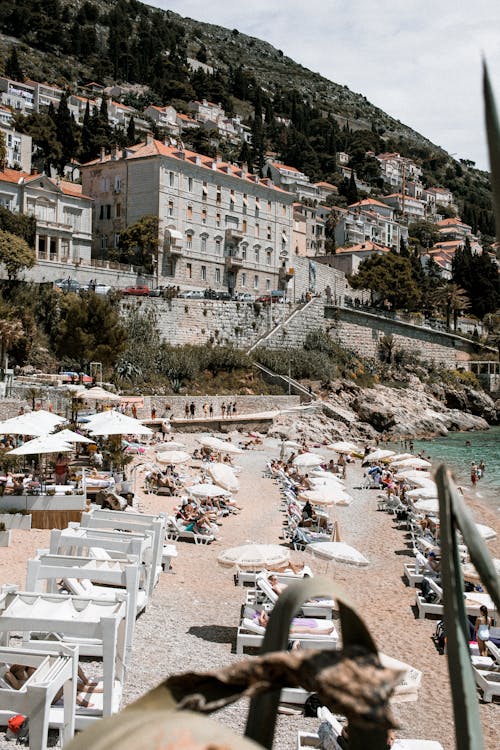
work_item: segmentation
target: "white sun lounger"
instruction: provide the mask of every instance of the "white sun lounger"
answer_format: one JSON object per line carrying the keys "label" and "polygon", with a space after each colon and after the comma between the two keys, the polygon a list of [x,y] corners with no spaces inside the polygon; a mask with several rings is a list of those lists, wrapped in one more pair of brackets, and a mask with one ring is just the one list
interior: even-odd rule
{"label": "white sun lounger", "polygon": [[[427,602],[420,592],[417,593],[416,600],[416,604],[419,615],[419,619],[423,619],[430,614],[441,616],[444,611],[442,600],[443,594],[442,588],[431,578],[426,577],[430,587],[436,593],[436,601],[431,603]],[[489,595],[481,593],[471,592],[464,593],[466,615],[479,616],[481,606],[486,605],[492,616],[495,617],[495,611],[493,603]]]}
{"label": "white sun lounger", "polygon": [[408,582],[410,587],[416,587],[417,584],[422,582],[424,576],[428,578],[436,578],[437,575],[430,565],[427,559],[421,552],[417,552],[415,558],[415,563],[409,563],[404,565],[404,574]]}
{"label": "white sun lounger", "polygon": [[152,578],[152,586],[157,584],[162,567],[162,559],[165,536],[166,518],[161,515],[151,515],[98,509],[82,515],[81,526],[96,529],[103,529],[142,533],[148,531],[153,534],[152,560],[155,566],[155,574]]}
{"label": "white sun lounger", "polygon": [[[149,531],[137,533],[85,528],[75,525],[62,530],[52,529],[50,540],[50,553],[80,556],[101,557],[105,559],[122,558],[132,555],[137,557],[144,566],[146,578],[142,587],[151,595],[154,587],[154,575],[152,569],[152,558],[153,536]],[[103,552],[97,552],[100,548]]]}
{"label": "white sun lounger", "polygon": [[197,544],[209,544],[217,538],[212,534],[198,534],[191,530],[187,530],[174,516],[168,516],[167,521],[166,538],[172,541],[193,541]]}
{"label": "white sun lounger", "polygon": [[[102,709],[90,711],[92,719],[108,715],[119,709],[121,693],[125,672],[125,624],[126,602],[101,600],[58,594],[40,594],[33,592],[19,592],[15,586],[3,586],[0,595],[0,645],[8,646],[11,633],[23,632],[23,646],[37,649],[54,649],[62,642],[69,645],[78,645],[80,655],[101,657],[103,662],[103,680]],[[86,723],[77,721],[76,728],[80,729]],[[36,640],[31,639],[34,634],[42,636]],[[81,713],[78,706],[78,714],[87,712],[88,719],[89,709]]]}
{"label": "white sun lounger", "polygon": [[[245,647],[260,648],[263,642],[265,632],[265,628],[261,626],[251,618],[252,608],[245,608],[244,616],[238,628],[236,650],[237,654],[242,654]],[[322,628],[330,626],[334,628],[332,633],[323,635],[305,634],[290,634],[290,640],[296,640],[300,642],[302,648],[315,649],[337,649],[339,646],[339,637],[333,622],[331,621],[318,619],[318,626]]]}
{"label": "white sun lounger", "polygon": [[278,582],[284,584],[289,584],[293,582],[300,581],[307,577],[314,577],[313,571],[306,564],[300,573],[294,573],[291,569],[288,571],[277,572],[264,570],[250,572],[248,571],[238,571],[235,575],[235,584],[243,586],[247,584],[254,585],[256,580],[257,576],[262,575],[268,576],[271,573],[277,576]]}
{"label": "white sun lounger", "polygon": [[26,591],[43,592],[44,588],[49,593],[57,593],[57,581],[61,580],[70,593],[78,596],[116,600],[116,595],[127,594],[126,605],[126,663],[131,652],[136,618],[139,613],[145,609],[148,599],[147,592],[140,586],[143,567],[139,565],[137,557],[131,557],[109,561],[96,560],[91,558],[44,554],[28,561],[26,587]]}
{"label": "white sun lounger", "polygon": [[[247,593],[247,604],[250,605],[266,602],[272,606],[276,604],[279,596],[273,590],[270,583],[265,575],[259,575],[256,579],[256,589]],[[305,617],[332,619],[335,605],[334,601],[330,599],[326,599],[304,603],[300,609]]]}
{"label": "white sun lounger", "polygon": [[[12,716],[19,714],[27,716],[29,720],[29,745],[32,750],[46,750],[48,729],[59,724],[51,720],[51,704],[61,689],[63,690],[62,723],[62,745],[73,737],[75,729],[75,718],[78,660],[78,648],[58,643],[56,652],[44,650],[29,650],[22,648],[0,647],[0,663],[1,667],[0,688],[0,724],[5,725]],[[13,689],[3,677],[9,666],[15,664],[22,665],[36,669],[19,690]]]}

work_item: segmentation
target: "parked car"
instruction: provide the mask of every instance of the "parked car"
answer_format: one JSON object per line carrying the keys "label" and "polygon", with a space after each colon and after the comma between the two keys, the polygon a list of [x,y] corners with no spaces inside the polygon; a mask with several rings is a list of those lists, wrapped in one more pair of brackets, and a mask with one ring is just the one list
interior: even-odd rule
{"label": "parked car", "polygon": [[224,291],[218,291],[217,294],[216,299],[221,300],[228,301],[232,299],[231,294],[227,291],[222,290]]}
{"label": "parked car", "polygon": [[148,286],[144,285],[140,285],[136,286],[132,286],[122,289],[122,293],[125,295],[134,296],[149,296],[150,290]]}
{"label": "parked car", "polygon": [[240,292],[235,294],[233,298],[235,301],[248,302],[254,302],[255,300],[255,296],[249,293],[245,292]]}
{"label": "parked car", "polygon": [[205,291],[201,290],[184,290],[177,295],[177,297],[185,299],[202,299],[206,297]]}
{"label": "parked car", "polygon": [[105,295],[109,294],[112,290],[112,286],[102,283],[98,283],[93,286],[93,290],[96,294]]}
{"label": "parked car", "polygon": [[68,278],[66,279],[59,279],[54,282],[54,286],[55,286],[61,290],[67,292],[77,292],[81,291],[82,285],[75,279]]}
{"label": "parked car", "polygon": [[166,292],[167,288],[166,286],[159,286],[154,289],[150,290],[149,295],[151,297],[164,297]]}
{"label": "parked car", "polygon": [[274,304],[283,304],[285,301],[285,292],[281,290],[274,290],[258,297],[256,301],[265,304],[271,304],[271,302]]}

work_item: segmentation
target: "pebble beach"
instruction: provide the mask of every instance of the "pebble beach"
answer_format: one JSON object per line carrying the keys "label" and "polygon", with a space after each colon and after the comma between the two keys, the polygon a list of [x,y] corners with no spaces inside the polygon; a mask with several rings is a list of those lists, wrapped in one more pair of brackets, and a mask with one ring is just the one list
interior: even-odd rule
{"label": "pebble beach", "polygon": [[[124,705],[128,704],[169,675],[189,670],[203,671],[220,667],[240,658],[235,655],[236,632],[246,589],[234,585],[232,572],[217,565],[217,556],[227,548],[251,542],[285,544],[281,538],[282,522],[279,487],[272,479],[264,476],[266,461],[279,455],[278,441],[264,440],[263,446],[237,456],[237,463],[242,467],[237,502],[244,510],[224,519],[218,539],[208,546],[177,542],[178,557],[173,560],[171,571],[162,574],[152,600],[137,621],[133,652],[124,689]],[[376,491],[361,488],[363,471],[359,461],[348,466],[346,488],[353,498],[352,505],[330,509],[330,517],[339,523],[341,539],[355,547],[369,559],[370,566],[361,568],[315,559],[305,552],[291,552],[292,561],[310,564],[315,573],[328,576],[345,589],[358,612],[365,620],[381,651],[410,664],[424,673],[417,702],[395,703],[393,709],[400,726],[396,733],[399,738],[437,739],[448,750],[454,747],[453,719],[446,656],[439,655],[431,638],[437,622],[430,619],[417,620],[415,610],[415,590],[406,586],[402,577],[404,563],[411,558],[404,530],[397,529],[393,516],[377,510]],[[24,585],[27,561],[37,550],[48,546],[49,531],[15,531],[9,548],[0,548],[0,582]],[[279,715],[274,746],[277,750],[296,748],[297,730],[316,731],[318,719]],[[172,511],[179,499],[143,493],[143,470],[137,469],[136,510],[151,513]],[[498,747],[500,733],[500,712],[497,703],[479,703],[486,748]],[[243,733],[248,705],[241,701],[215,715],[218,720]],[[500,531],[499,519],[492,509],[473,501],[471,505],[476,520]],[[183,435],[179,438],[191,449],[195,447],[195,435]],[[492,556],[500,557],[498,538],[488,545]],[[1,734],[0,748],[12,747]],[[144,463],[144,457],[137,457],[136,463]]]}

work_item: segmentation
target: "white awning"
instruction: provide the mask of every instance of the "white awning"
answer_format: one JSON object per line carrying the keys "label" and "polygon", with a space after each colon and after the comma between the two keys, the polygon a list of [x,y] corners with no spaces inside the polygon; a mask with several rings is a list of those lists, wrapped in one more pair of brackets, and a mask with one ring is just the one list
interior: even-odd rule
{"label": "white awning", "polygon": [[165,230],[167,231],[172,239],[183,239],[183,236],[181,232],[177,230],[173,229],[169,229]]}

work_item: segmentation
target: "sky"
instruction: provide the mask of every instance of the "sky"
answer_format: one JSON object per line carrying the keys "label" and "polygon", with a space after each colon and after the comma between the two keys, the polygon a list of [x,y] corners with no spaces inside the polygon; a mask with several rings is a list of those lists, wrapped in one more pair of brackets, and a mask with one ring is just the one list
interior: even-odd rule
{"label": "sky", "polygon": [[472,159],[482,169],[488,169],[482,99],[482,55],[486,58],[494,91],[500,108],[500,2],[496,0],[340,0],[207,0],[147,0],[147,4],[174,11],[183,16],[227,27],[267,41],[304,66],[367,97],[370,102],[417,131],[458,158]]}

